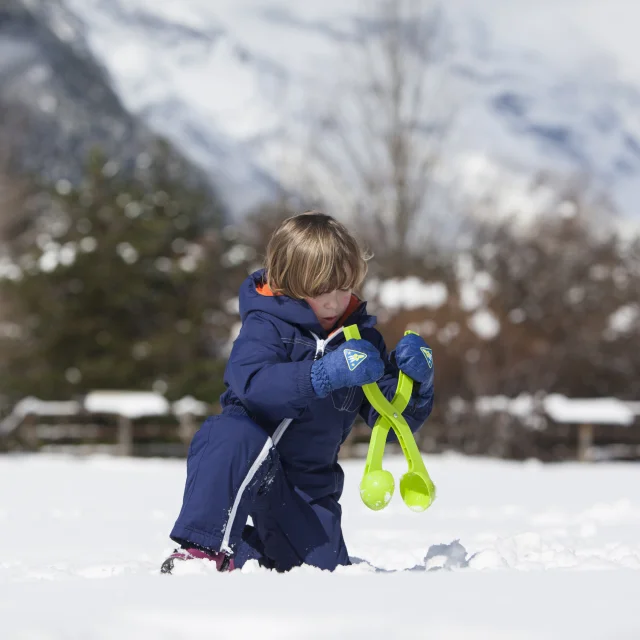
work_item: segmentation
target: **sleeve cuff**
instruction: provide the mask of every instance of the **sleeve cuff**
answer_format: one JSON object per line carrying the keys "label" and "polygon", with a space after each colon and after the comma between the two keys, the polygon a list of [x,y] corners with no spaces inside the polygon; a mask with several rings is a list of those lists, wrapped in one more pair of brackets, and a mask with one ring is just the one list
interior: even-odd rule
{"label": "sleeve cuff", "polygon": [[314,389],[312,382],[312,368],[315,361],[305,361],[300,363],[300,368],[298,372],[297,387],[301,397],[315,398],[319,396]]}

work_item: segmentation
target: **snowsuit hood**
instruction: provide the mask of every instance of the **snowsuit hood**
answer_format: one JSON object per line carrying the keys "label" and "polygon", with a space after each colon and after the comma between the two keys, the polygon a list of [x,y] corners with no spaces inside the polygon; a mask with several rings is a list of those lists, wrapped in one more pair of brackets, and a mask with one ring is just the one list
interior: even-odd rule
{"label": "snowsuit hood", "polygon": [[[240,289],[239,300],[240,317],[243,323],[249,313],[259,311],[297,327],[302,331],[306,331],[320,337],[326,337],[327,333],[320,324],[314,312],[306,301],[294,299],[284,295],[274,295],[266,283],[265,270],[259,270],[250,275],[245,281]],[[376,317],[368,314],[366,308],[366,302],[361,301],[354,293],[345,315],[338,321],[337,325],[348,324],[357,324],[362,327],[373,327],[376,323]]]}

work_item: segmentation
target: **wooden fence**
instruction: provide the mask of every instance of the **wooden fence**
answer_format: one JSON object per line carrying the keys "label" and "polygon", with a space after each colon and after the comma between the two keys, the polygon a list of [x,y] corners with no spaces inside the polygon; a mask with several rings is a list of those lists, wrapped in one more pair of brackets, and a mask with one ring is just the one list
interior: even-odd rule
{"label": "wooden fence", "polygon": [[63,402],[44,402],[34,398],[26,398],[17,404],[12,411],[0,424],[0,448],[7,450],[45,451],[49,450],[94,452],[101,451],[123,456],[138,455],[185,455],[192,437],[204,418],[216,409],[189,396],[171,405],[161,394],[143,392],[95,391],[78,400]]}
{"label": "wooden fence", "polygon": [[[105,453],[122,456],[142,456],[185,457],[194,434],[206,417],[219,412],[220,408],[188,397],[170,405],[162,395],[150,392],[95,391],[77,400],[57,402],[43,401],[36,398],[26,398],[17,404],[11,413],[0,422],[0,451],[48,451],[82,453]],[[365,456],[370,431],[365,424],[357,424],[341,450],[341,457]]]}
{"label": "wooden fence", "polygon": [[[546,461],[619,459],[640,460],[640,403],[623,402],[613,399],[572,399],[550,395],[536,398],[524,397],[511,399],[502,397],[480,398],[473,402],[452,401],[448,407],[439,406],[417,437],[421,451],[428,453],[450,451],[512,459],[537,458]],[[82,453],[101,452],[124,456],[184,457],[194,434],[206,417],[218,413],[220,408],[188,397],[171,404],[160,394],[141,392],[95,391],[79,399],[61,402],[43,402],[35,398],[24,398],[0,423],[0,451],[52,451]],[[349,437],[340,450],[340,458],[365,457],[371,431],[362,421],[357,421]],[[398,445],[389,444],[386,452],[400,453]]]}

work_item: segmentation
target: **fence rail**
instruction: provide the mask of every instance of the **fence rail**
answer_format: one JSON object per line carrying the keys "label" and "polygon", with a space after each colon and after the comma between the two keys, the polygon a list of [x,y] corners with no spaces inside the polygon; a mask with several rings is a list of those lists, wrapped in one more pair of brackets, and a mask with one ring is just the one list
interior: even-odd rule
{"label": "fence rail", "polygon": [[[447,408],[440,406],[417,436],[421,450],[430,453],[449,451],[514,459],[536,458],[547,461],[574,459],[589,461],[608,459],[640,460],[640,403],[623,402],[613,399],[578,400],[555,396],[543,398],[480,398],[473,402],[452,401]],[[206,416],[219,413],[219,406],[207,404],[188,397],[172,404],[157,393],[97,391],[77,400],[61,402],[43,402],[35,398],[27,398],[17,404],[6,418],[0,422],[0,451],[58,451],[84,453],[101,452],[124,456],[185,456],[192,437]],[[370,429],[359,419],[340,451],[340,458],[366,456]]]}

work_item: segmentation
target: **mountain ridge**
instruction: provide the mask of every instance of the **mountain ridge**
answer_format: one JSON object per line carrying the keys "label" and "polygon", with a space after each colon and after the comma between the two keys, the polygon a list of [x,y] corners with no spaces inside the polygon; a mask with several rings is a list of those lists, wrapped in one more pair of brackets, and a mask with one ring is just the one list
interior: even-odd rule
{"label": "mountain ridge", "polygon": [[[344,47],[353,47],[375,28],[375,21],[358,11],[356,5],[330,0],[301,4],[288,0],[221,0],[214,5],[203,0],[185,0],[179,7],[166,0],[149,5],[145,0],[59,0],[59,6],[78,29],[101,67],[106,69],[124,106],[153,130],[168,138],[220,188],[233,213],[240,214],[290,188],[301,178],[295,174],[307,152],[306,141],[323,116],[308,109],[318,95],[329,101],[338,95],[336,79],[343,70],[340,57]],[[631,82],[627,67],[585,29],[575,29],[579,7],[598,7],[593,2],[579,5],[568,0],[537,6],[493,0],[480,9],[470,0],[455,0],[441,7],[447,30],[445,48],[436,53],[462,105],[447,150],[448,173],[472,191],[477,177],[466,175],[470,158],[480,158],[509,180],[512,173],[552,171],[572,177],[581,174],[598,189],[611,193],[617,209],[626,216],[639,215],[635,203],[640,195],[640,124],[635,115],[640,105],[640,83]],[[29,0],[31,6],[44,7],[50,0]],[[517,39],[527,33],[527,19],[534,37]],[[429,121],[420,124],[428,131]]]}

